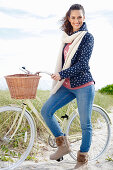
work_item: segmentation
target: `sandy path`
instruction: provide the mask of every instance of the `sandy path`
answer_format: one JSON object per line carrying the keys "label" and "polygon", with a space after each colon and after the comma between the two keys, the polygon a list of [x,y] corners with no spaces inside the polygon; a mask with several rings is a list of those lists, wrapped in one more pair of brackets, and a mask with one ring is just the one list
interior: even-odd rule
{"label": "sandy path", "polygon": [[[74,169],[75,165],[76,162],[68,155],[65,156],[63,161],[60,162],[54,161],[49,160],[49,156],[54,149],[48,146],[43,146],[43,152],[41,151],[39,155],[38,162],[39,163],[35,163],[31,161],[24,161],[24,163],[19,167],[15,169],[18,170],[70,170]],[[88,163],[87,167],[79,168],[79,170],[113,170],[113,162],[105,160],[108,156],[112,158],[113,159],[113,128],[113,124],[111,126],[111,139],[107,150],[105,154],[97,161],[90,163]],[[111,121],[113,122],[113,110],[112,108],[112,113],[109,114]]]}

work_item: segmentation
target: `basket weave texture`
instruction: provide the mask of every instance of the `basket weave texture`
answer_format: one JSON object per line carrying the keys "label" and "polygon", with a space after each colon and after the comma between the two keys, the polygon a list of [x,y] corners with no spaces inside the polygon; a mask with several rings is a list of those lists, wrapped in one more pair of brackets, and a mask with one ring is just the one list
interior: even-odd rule
{"label": "basket weave texture", "polygon": [[11,75],[5,76],[6,82],[7,82],[11,97],[11,98],[18,99],[34,99],[36,96],[37,89],[39,82],[40,78],[41,77],[37,75],[23,74],[13,74],[15,75]]}

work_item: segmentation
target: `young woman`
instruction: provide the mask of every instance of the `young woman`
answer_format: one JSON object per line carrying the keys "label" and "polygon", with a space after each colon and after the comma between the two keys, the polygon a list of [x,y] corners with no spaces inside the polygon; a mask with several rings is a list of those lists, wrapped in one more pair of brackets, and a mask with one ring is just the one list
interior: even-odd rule
{"label": "young woman", "polygon": [[51,77],[54,80],[50,98],[47,101],[42,108],[41,113],[46,123],[52,132],[56,139],[56,143],[58,147],[56,152],[54,154],[50,155],[50,159],[55,160],[59,159],[64,155],[69,153],[71,151],[68,140],[65,135],[62,131],[59,125],[54,116],[54,112],[76,98],[79,112],[82,132],[82,142],[79,150],[77,156],[77,161],[83,164],[88,161],[88,152],[90,148],[92,135],[92,126],[91,121],[92,105],[93,103],[95,90],[94,89],[94,81],[91,74],[89,65],[89,61],[92,52],[94,41],[93,35],[89,33],[87,29],[86,23],[84,22],[85,18],[85,12],[83,6],[79,4],[75,4],[70,7],[62,21],[62,29],[64,33],[63,35],[61,48],[59,54],[55,72]]}

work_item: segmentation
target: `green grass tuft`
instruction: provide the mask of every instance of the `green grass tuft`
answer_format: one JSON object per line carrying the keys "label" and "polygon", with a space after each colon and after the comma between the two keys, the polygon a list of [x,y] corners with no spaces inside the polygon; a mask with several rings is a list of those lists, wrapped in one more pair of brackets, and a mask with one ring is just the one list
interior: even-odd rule
{"label": "green grass tuft", "polygon": [[100,89],[99,92],[103,94],[104,92],[104,94],[113,95],[113,84],[109,85],[108,85]]}

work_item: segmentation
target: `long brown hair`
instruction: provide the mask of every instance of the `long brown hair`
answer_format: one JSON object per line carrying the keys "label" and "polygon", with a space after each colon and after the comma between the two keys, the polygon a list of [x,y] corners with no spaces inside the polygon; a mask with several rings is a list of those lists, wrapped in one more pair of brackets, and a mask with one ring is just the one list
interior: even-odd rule
{"label": "long brown hair", "polygon": [[68,19],[70,16],[71,10],[82,10],[84,17],[85,15],[85,11],[82,5],[78,4],[75,4],[71,6],[64,17],[62,18],[61,23],[62,23],[61,30],[65,32],[69,35],[73,32],[73,29]]}

